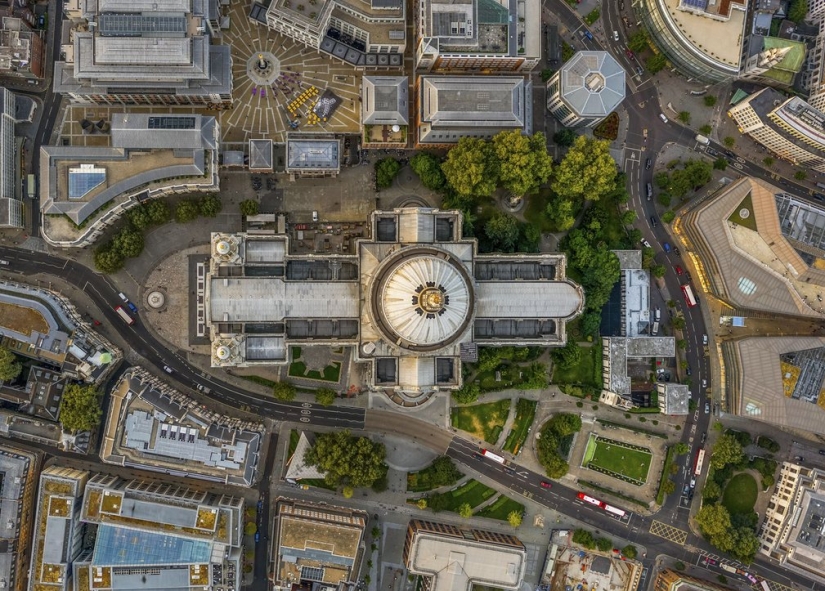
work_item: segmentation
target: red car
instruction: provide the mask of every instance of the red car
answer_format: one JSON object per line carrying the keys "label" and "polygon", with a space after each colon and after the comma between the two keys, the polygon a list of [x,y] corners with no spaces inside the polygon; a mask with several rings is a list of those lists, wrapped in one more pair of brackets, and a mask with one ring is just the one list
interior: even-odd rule
{"label": "red car", "polygon": [[549,482],[545,481],[541,481],[541,486],[546,489],[550,489],[551,488],[551,484]]}
{"label": "red car", "polygon": [[683,270],[680,266],[676,266],[675,269],[677,275],[681,275],[683,274]]}
{"label": "red car", "polygon": [[634,54],[631,50],[626,48],[625,51],[626,56],[630,59],[634,59]]}
{"label": "red car", "polygon": [[101,322],[95,319],[93,319],[93,324],[96,326],[100,326],[101,324]]}

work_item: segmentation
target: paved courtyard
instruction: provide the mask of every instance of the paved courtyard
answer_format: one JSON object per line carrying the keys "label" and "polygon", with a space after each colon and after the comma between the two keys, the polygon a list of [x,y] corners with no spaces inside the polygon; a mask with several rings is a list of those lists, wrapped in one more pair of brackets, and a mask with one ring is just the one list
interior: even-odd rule
{"label": "paved courtyard", "polygon": [[[249,3],[233,2],[230,8],[231,29],[224,32],[222,43],[230,45],[232,49],[234,87],[233,92],[234,108],[219,113],[224,143],[245,142],[250,139],[269,138],[276,142],[284,142],[291,122],[297,122],[296,131],[306,132],[359,133],[360,110],[359,95],[361,75],[352,67],[249,20],[248,15]],[[247,66],[250,59],[262,52],[270,54],[278,61],[274,66],[279,74],[271,86],[260,86],[247,75]],[[315,102],[327,89],[342,101],[328,121],[319,120],[316,124],[310,123],[310,112]],[[294,107],[295,116],[288,111],[289,105]]]}

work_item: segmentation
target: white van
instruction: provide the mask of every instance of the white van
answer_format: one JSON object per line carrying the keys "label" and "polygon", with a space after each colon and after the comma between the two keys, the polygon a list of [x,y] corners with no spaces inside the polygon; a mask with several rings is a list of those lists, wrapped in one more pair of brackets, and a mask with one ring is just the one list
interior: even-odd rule
{"label": "white van", "polygon": [[664,123],[668,123],[669,121],[667,117],[662,113],[660,113],[659,117]]}

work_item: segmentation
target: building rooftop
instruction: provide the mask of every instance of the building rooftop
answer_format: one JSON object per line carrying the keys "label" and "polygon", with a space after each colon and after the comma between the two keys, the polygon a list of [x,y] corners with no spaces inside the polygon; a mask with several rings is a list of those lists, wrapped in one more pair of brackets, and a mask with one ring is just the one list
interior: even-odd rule
{"label": "building rooftop", "polygon": [[[666,19],[676,28],[681,36],[686,37],[694,52],[702,53],[705,59],[714,62],[731,71],[738,71],[741,59],[743,38],[746,21],[746,1],[731,0],[722,0],[711,5],[708,0],[663,0],[665,9],[661,11]],[[710,6],[714,7],[712,11],[705,11]]]}
{"label": "building rooftop", "polygon": [[365,76],[362,80],[362,125],[407,125],[409,121],[409,102],[408,91],[409,81],[406,76]]}
{"label": "building rooftop", "polygon": [[249,144],[249,161],[248,166],[251,171],[262,171],[271,172],[273,169],[273,148],[272,141],[268,139],[250,139]]}
{"label": "building rooftop", "polygon": [[657,382],[657,388],[659,399],[659,406],[663,413],[669,415],[687,415],[689,411],[689,403],[691,395],[689,386],[684,384],[668,383]]}
{"label": "building rooftop", "polygon": [[340,169],[340,142],[336,139],[303,139],[290,135],[287,140],[287,172],[316,171],[336,171]]}
{"label": "building rooftop", "polygon": [[578,51],[561,69],[561,94],[566,103],[581,117],[603,117],[615,110],[625,97],[625,71],[621,66],[607,51]]}
{"label": "building rooftop", "polygon": [[490,77],[468,76],[459,77],[441,76],[422,76],[420,80],[421,90],[421,119],[435,126],[490,127],[508,127],[519,128],[525,126],[527,105],[524,100],[526,83],[522,77]]}
{"label": "building rooftop", "polygon": [[8,589],[15,589],[25,574],[19,571],[28,561],[29,557],[21,549],[27,548],[35,500],[27,497],[27,492],[34,487],[36,481],[34,472],[37,468],[38,455],[2,442],[0,446],[0,513],[4,517],[0,522],[0,580],[4,580]]}
{"label": "building rooftop", "polygon": [[97,537],[91,562],[92,566],[136,566],[149,565],[156,566],[182,564],[201,564],[211,562],[212,544],[207,541],[193,540],[174,535],[152,532],[142,531],[107,525],[100,525],[97,530]]}
{"label": "building rooftop", "polygon": [[218,149],[215,127],[217,123],[214,117],[205,117],[199,114],[183,115],[165,115],[127,112],[129,113],[112,113],[111,118],[111,145],[115,148],[135,149],[214,150]]}
{"label": "building rooftop", "polygon": [[545,570],[550,573],[550,582],[547,587],[548,591],[562,591],[569,586],[575,585],[582,581],[584,576],[589,587],[607,591],[623,591],[627,589],[634,589],[638,586],[643,570],[641,563],[631,560],[616,560],[592,551],[585,551],[577,547],[568,547],[552,544],[548,553],[547,564]]}

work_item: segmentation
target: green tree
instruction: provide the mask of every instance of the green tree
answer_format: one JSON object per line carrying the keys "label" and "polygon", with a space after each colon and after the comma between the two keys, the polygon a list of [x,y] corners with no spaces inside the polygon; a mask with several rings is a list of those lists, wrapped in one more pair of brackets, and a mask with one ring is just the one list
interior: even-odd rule
{"label": "green tree", "polygon": [[222,203],[220,197],[216,194],[206,194],[199,199],[198,206],[199,214],[205,217],[215,218],[222,209]]}
{"label": "green tree", "polygon": [[436,156],[427,152],[420,152],[410,159],[410,165],[413,170],[427,189],[435,191],[439,191],[445,187],[446,180],[441,168],[441,160]]}
{"label": "green tree", "polygon": [[666,269],[664,265],[658,264],[660,265],[655,265],[651,268],[651,272],[654,277],[659,278],[663,278],[666,272]]}
{"label": "green tree", "polygon": [[553,142],[560,146],[565,147],[569,147],[573,145],[579,135],[572,129],[567,128],[563,128],[557,132],[553,136]]}
{"label": "green tree", "polygon": [[558,368],[563,369],[568,369],[576,365],[581,359],[582,354],[580,345],[570,338],[564,347],[553,349],[551,354],[553,361]]}
{"label": "green tree", "polygon": [[630,225],[637,219],[637,215],[635,210],[629,209],[624,211],[621,216],[621,220],[623,225]]}
{"label": "green tree", "polygon": [[122,229],[115,236],[113,240],[113,248],[117,250],[123,257],[136,257],[140,255],[144,248],[144,237],[142,232],[135,227],[127,226]]}
{"label": "green tree", "polygon": [[613,546],[612,541],[609,539],[602,537],[598,537],[595,541],[597,549],[603,552],[610,550]]}
{"label": "green tree", "polygon": [[484,226],[484,233],[490,239],[493,249],[504,252],[512,252],[514,249],[519,237],[519,222],[514,216],[501,212],[496,212]]}
{"label": "green tree", "polygon": [[669,192],[663,191],[657,195],[657,201],[663,206],[668,208],[671,204],[672,198]]}
{"label": "green tree", "polygon": [[677,348],[681,350],[685,350],[687,346],[687,341],[684,339],[678,339],[677,338],[676,343]]}
{"label": "green tree", "polygon": [[246,216],[256,216],[259,212],[259,205],[257,201],[253,199],[244,199],[239,204],[239,208],[241,215]]}
{"label": "green tree", "polygon": [[167,223],[171,218],[171,214],[168,203],[161,199],[153,199],[143,206],[148,213],[152,225],[161,225]]}
{"label": "green tree", "polygon": [[252,536],[257,532],[257,526],[255,522],[254,521],[250,521],[245,523],[244,530],[245,535]]}
{"label": "green tree", "polygon": [[545,211],[545,215],[555,231],[562,232],[569,230],[575,223],[575,207],[573,202],[566,198],[554,195],[549,202]]}
{"label": "green tree", "polygon": [[743,453],[741,445],[733,435],[725,433],[718,439],[713,448],[710,460],[710,465],[719,471],[729,464],[735,465],[741,462]]}
{"label": "green tree", "polygon": [[546,139],[543,133],[539,132],[529,136],[523,135],[520,130],[498,132],[492,139],[492,151],[498,162],[499,174],[499,183],[516,197],[537,193],[540,186],[547,181],[552,171],[552,159],[546,150]]}
{"label": "green tree", "polygon": [[711,125],[707,124],[705,124],[699,128],[699,130],[702,134],[707,135],[711,133],[713,129]]}
{"label": "green tree", "polygon": [[686,324],[685,318],[680,314],[673,317],[671,323],[674,329],[678,330],[682,330],[685,328]]}
{"label": "green tree", "polygon": [[448,152],[447,160],[442,164],[442,170],[449,185],[459,194],[477,197],[489,197],[497,187],[499,175],[498,167],[491,145],[479,138],[461,137],[457,145]]}
{"label": "green tree", "polygon": [[111,274],[116,272],[123,268],[124,262],[124,258],[120,251],[113,247],[113,241],[98,245],[95,250],[94,257],[95,268],[102,272]]}
{"label": "green tree", "polygon": [[807,178],[807,174],[806,171],[802,170],[798,170],[794,173],[794,177],[796,180],[803,181]]}
{"label": "green tree", "polygon": [[329,388],[319,388],[315,393],[315,399],[317,403],[323,406],[329,406],[333,404],[336,397],[335,391]]}
{"label": "green tree", "polygon": [[807,15],[808,11],[808,0],[792,0],[788,12],[788,19],[798,24],[802,23]]}
{"label": "green tree", "polygon": [[633,544],[629,544],[623,547],[621,551],[622,555],[632,560],[638,556],[638,550]]}
{"label": "green tree", "polygon": [[290,382],[281,381],[274,384],[273,389],[273,395],[277,400],[286,402],[293,401],[296,396],[296,387]]}
{"label": "green tree", "polygon": [[666,57],[661,53],[659,53],[652,56],[647,59],[645,64],[647,69],[652,75],[657,73],[666,67],[667,63]]}
{"label": "green tree", "polygon": [[385,472],[384,475],[375,480],[371,486],[372,490],[377,493],[385,492],[389,488],[388,478]]}
{"label": "green tree", "polygon": [[381,536],[381,531],[380,527],[376,525],[372,528],[370,533],[373,538],[380,538]]}
{"label": "green tree", "polygon": [[565,437],[573,434],[581,430],[582,426],[581,416],[576,414],[568,413],[558,413],[549,420],[546,425],[553,433],[559,437]]}
{"label": "green tree", "polygon": [[576,140],[565,156],[555,173],[552,188],[555,193],[568,199],[597,200],[614,190],[616,186],[616,163],[609,152],[609,142],[580,136]]}
{"label": "green tree", "polygon": [[346,484],[354,487],[371,486],[373,482],[387,474],[387,466],[384,461],[386,452],[383,444],[372,441],[365,437],[357,437],[350,434],[349,429],[319,434],[314,444],[307,453],[305,459],[306,464],[317,467],[324,472],[325,482],[331,486]]}
{"label": "green tree", "polygon": [[729,148],[733,147],[735,144],[735,138],[734,138],[730,136],[726,136],[723,140],[724,145]]}
{"label": "green tree", "polygon": [[554,70],[550,69],[542,69],[541,72],[541,80],[546,83],[553,75],[554,74]]}
{"label": "green tree", "polygon": [[770,168],[774,165],[775,161],[773,157],[768,156],[764,158],[763,159],[763,163],[766,167]]}
{"label": "green tree", "polygon": [[509,524],[514,528],[518,528],[522,523],[523,517],[522,512],[514,510],[508,514],[507,520]]}
{"label": "green tree", "polygon": [[65,389],[60,407],[60,420],[65,430],[72,432],[89,431],[99,424],[102,414],[101,402],[102,392],[92,385],[70,384]]}
{"label": "green tree", "polygon": [[596,546],[596,542],[592,533],[586,530],[581,529],[577,529],[573,531],[572,541],[588,549],[594,549]]}
{"label": "green tree", "polygon": [[187,223],[196,219],[199,214],[199,208],[197,202],[191,199],[183,199],[177,206],[175,210],[175,219],[177,223]]}
{"label": "green tree", "polygon": [[416,503],[417,507],[422,510],[426,509],[428,505],[427,500],[428,499],[421,497]]}
{"label": "green tree", "polygon": [[11,382],[17,378],[22,371],[22,363],[20,363],[15,354],[10,351],[7,347],[0,346],[0,379],[4,382]]}
{"label": "green tree", "polygon": [[675,218],[675,214],[674,212],[669,210],[669,211],[664,212],[661,216],[661,220],[665,223],[672,223]]}
{"label": "green tree", "polygon": [[436,487],[450,485],[454,483],[463,476],[462,474],[450,457],[446,456],[439,456],[431,465],[431,472],[430,481]]}
{"label": "green tree", "polygon": [[703,499],[710,501],[715,501],[721,496],[722,492],[720,485],[715,481],[709,478],[706,482],[702,491],[702,495]]}
{"label": "green tree", "polygon": [[683,571],[686,569],[686,565],[682,562],[681,561],[677,561],[674,565],[675,570]]}
{"label": "green tree", "polygon": [[670,479],[666,479],[662,485],[662,489],[665,495],[669,495],[674,493],[676,488],[675,482]]}
{"label": "green tree", "polygon": [[646,31],[640,29],[629,38],[628,42],[628,46],[632,51],[637,52],[641,52],[647,48],[648,41],[648,37]]}
{"label": "green tree", "polygon": [[461,517],[467,519],[473,516],[473,510],[470,504],[465,502],[460,505],[458,509],[458,512]]}
{"label": "green tree", "polygon": [[704,535],[707,536],[712,543],[713,538],[728,531],[731,527],[730,515],[727,509],[720,504],[705,504],[696,515],[696,521]]}
{"label": "green tree", "polygon": [[130,223],[136,228],[140,230],[146,230],[152,223],[148,209],[142,205],[139,205],[129,211],[127,217]]}
{"label": "green tree", "polygon": [[670,185],[670,176],[668,172],[662,171],[654,175],[654,183],[661,189],[667,189]]}
{"label": "green tree", "polygon": [[378,160],[375,165],[376,181],[376,185],[378,189],[382,189],[389,188],[401,169],[401,164],[394,158],[389,157]]}
{"label": "green tree", "polygon": [[595,311],[588,311],[583,314],[581,318],[580,326],[583,336],[597,337],[599,334],[601,323],[601,314]]}
{"label": "green tree", "polygon": [[685,455],[690,451],[690,447],[686,443],[678,442],[673,446],[674,452],[677,456]]}
{"label": "green tree", "polygon": [[713,169],[720,170],[724,171],[728,166],[727,160],[723,157],[719,157],[714,160],[713,165]]}
{"label": "green tree", "polygon": [[679,121],[687,125],[689,125],[691,120],[691,116],[690,112],[686,111],[683,111],[679,112],[677,117]]}
{"label": "green tree", "polygon": [[705,95],[703,98],[704,105],[708,107],[712,107],[716,105],[717,101],[717,100],[716,96],[712,95]]}
{"label": "green tree", "polygon": [[469,404],[475,402],[478,398],[480,394],[480,388],[478,384],[465,381],[463,385],[458,389],[452,392],[452,396],[455,401],[460,404]]}
{"label": "green tree", "polygon": [[352,486],[346,485],[342,488],[342,496],[346,499],[352,498],[352,497],[354,493],[354,489]]}

